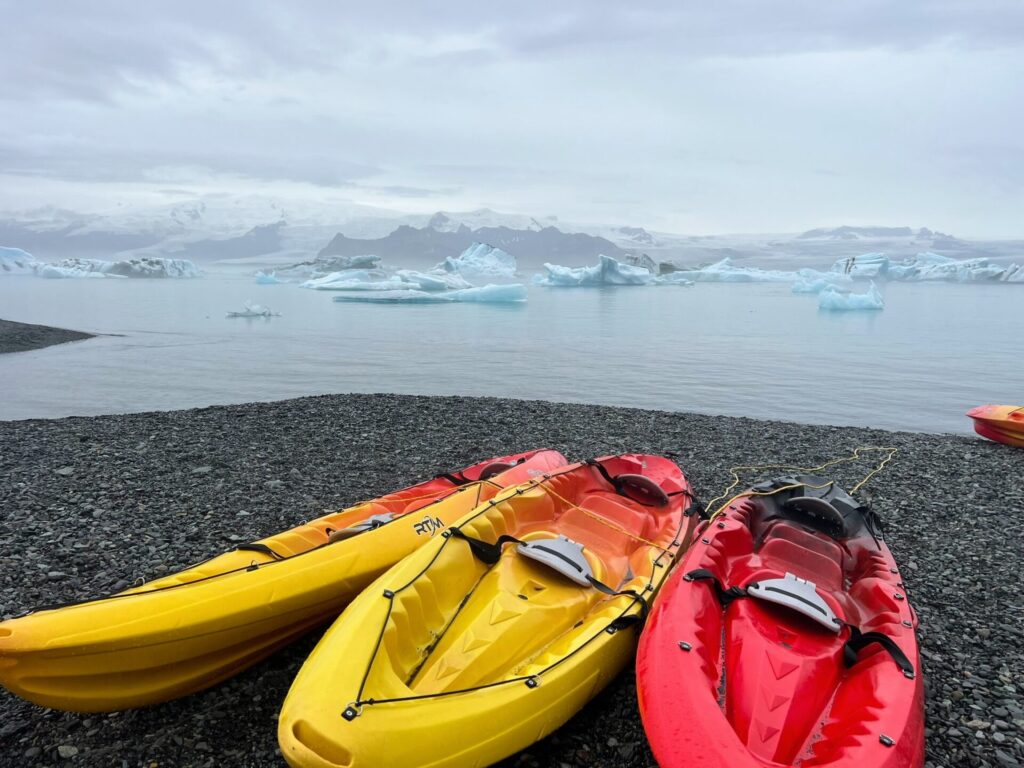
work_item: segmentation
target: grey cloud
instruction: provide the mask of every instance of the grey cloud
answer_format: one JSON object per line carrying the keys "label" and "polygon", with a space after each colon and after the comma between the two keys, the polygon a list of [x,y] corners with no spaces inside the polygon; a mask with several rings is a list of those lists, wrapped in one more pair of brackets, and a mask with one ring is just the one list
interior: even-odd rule
{"label": "grey cloud", "polygon": [[[186,88],[197,71],[238,82],[275,72],[343,70],[352,61],[392,62],[412,58],[442,67],[458,61],[468,66],[497,61],[591,53],[645,55],[655,52],[675,58],[764,56],[828,50],[903,49],[939,44],[976,48],[1021,47],[1024,42],[1024,5],[1016,0],[907,0],[890,2],[854,0],[800,0],[783,4],[749,0],[726,0],[710,3],[651,2],[626,4],[609,0],[572,0],[554,4],[537,0],[495,5],[458,0],[440,5],[419,2],[358,4],[317,1],[275,6],[251,3],[186,0],[138,3],[103,2],[69,3],[43,2],[0,2],[0,11],[11,32],[0,50],[0,99],[29,100],[47,96],[106,102],[119,92],[144,93],[159,85]],[[450,50],[443,42],[460,34],[478,40]]]}
{"label": "grey cloud", "polygon": [[167,175],[174,175],[175,169],[200,176],[204,173],[235,175],[263,181],[293,181],[328,187],[356,185],[357,181],[380,174],[380,169],[331,157],[306,156],[282,158],[270,154],[222,153],[168,149],[160,151],[130,152],[112,149],[71,146],[57,146],[45,149],[0,145],[0,171],[7,174],[92,182],[123,182],[156,181]]}
{"label": "grey cloud", "polygon": [[451,188],[441,189],[430,189],[426,188],[392,185],[377,186],[363,185],[355,185],[356,186],[379,194],[388,195],[405,198],[427,198],[436,197],[447,194],[457,193],[460,190]]}

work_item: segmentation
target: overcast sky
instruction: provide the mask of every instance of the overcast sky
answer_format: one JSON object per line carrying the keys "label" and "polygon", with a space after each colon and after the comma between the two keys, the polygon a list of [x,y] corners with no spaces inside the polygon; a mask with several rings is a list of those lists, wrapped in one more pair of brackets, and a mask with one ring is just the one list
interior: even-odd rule
{"label": "overcast sky", "polygon": [[308,2],[69,2],[0,0],[0,208],[10,210],[51,204],[91,211],[122,203],[169,202],[189,195],[223,191],[359,202],[408,211],[491,209],[679,232],[782,232],[843,223],[927,226],[966,236],[1024,236],[1024,3],[1019,0],[872,0],[601,2]]}

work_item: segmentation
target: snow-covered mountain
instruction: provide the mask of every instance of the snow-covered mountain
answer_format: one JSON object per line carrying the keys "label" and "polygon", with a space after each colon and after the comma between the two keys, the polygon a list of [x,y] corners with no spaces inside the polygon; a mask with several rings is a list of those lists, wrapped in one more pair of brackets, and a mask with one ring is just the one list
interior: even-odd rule
{"label": "snow-covered mountain", "polygon": [[981,242],[964,240],[926,228],[850,226],[813,229],[802,233],[694,236],[649,230],[644,227],[563,222],[554,217],[499,212],[486,208],[462,212],[411,213],[333,200],[283,200],[261,195],[208,195],[158,205],[131,205],[94,213],[83,213],[54,207],[0,214],[0,244],[31,252],[37,259],[90,258],[113,260],[139,257],[188,259],[199,264],[221,261],[264,266],[293,263],[312,258],[320,253],[342,255],[375,253],[397,263],[426,267],[460,253],[475,240],[505,250],[530,269],[545,261],[575,266],[592,264],[600,253],[618,258],[646,254],[655,262],[697,267],[729,258],[734,264],[779,267],[825,266],[840,258],[878,251],[898,260],[928,251],[958,259],[989,258],[1000,262],[1021,261],[1024,248],[1022,241]]}

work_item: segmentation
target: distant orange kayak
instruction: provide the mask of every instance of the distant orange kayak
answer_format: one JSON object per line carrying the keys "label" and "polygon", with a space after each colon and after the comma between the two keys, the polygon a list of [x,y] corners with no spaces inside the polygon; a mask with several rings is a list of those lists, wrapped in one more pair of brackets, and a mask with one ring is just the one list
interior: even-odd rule
{"label": "distant orange kayak", "polygon": [[980,435],[994,441],[1017,447],[1024,447],[1024,406],[1000,405],[983,405],[968,411],[967,415],[973,419],[975,431]]}

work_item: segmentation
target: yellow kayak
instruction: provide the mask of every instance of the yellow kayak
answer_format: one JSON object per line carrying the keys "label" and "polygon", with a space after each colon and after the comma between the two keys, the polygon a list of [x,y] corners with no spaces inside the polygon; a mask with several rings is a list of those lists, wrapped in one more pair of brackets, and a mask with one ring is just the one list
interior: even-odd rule
{"label": "yellow kayak", "polygon": [[686,546],[694,520],[689,487],[679,468],[666,458],[626,454],[566,467],[502,492],[392,568],[353,601],[320,642],[299,673],[282,708],[278,735],[283,756],[293,767],[318,768],[481,766],[490,764],[528,746],[563,724],[633,658],[637,627],[679,551]]}
{"label": "yellow kayak", "polygon": [[16,695],[46,707],[83,712],[119,710],[164,701],[206,688],[244,669],[315,626],[334,618],[355,595],[392,565],[500,490],[565,465],[565,458],[557,451],[535,451],[490,460],[349,508],[236,549],[185,570],[114,595],[36,612],[0,623],[0,683]]}

